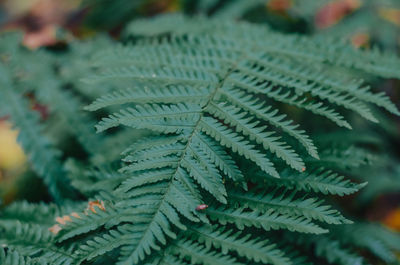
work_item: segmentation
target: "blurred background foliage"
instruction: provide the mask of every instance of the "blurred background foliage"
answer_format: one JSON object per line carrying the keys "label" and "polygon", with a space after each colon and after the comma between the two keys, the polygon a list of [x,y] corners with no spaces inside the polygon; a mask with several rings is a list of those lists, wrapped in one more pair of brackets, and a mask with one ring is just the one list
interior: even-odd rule
{"label": "blurred background foliage", "polygon": [[[75,39],[83,39],[101,32],[106,32],[113,38],[121,38],[123,26],[133,19],[168,12],[182,12],[202,15],[241,18],[260,23],[266,23],[276,30],[310,35],[316,38],[341,38],[361,49],[373,49],[377,47],[389,52],[399,53],[400,39],[400,1],[394,0],[238,0],[137,0],[133,1],[119,0],[1,0],[0,5],[0,31],[8,31],[17,29],[24,32],[22,43],[27,49],[50,49],[56,52],[63,52],[67,49],[74,51]],[[357,139],[357,145],[352,148],[360,148],[360,164],[350,168],[341,168],[360,182],[368,181],[369,185],[356,198],[346,197],[353,212],[362,218],[381,222],[392,229],[400,231],[400,121],[392,116],[376,110],[381,122],[378,126],[355,119],[356,129],[350,133],[336,133],[338,138],[346,145],[344,139]],[[6,117],[0,117],[0,192],[3,203],[7,204],[18,198],[38,199],[26,190],[43,189],[40,182],[30,172],[26,172],[25,156],[17,142],[18,131],[13,130]],[[400,105],[400,85],[398,80],[369,80],[374,86],[387,93],[396,104]],[[70,65],[60,69],[60,75],[67,80],[76,82],[79,65],[79,59],[77,65]],[[32,110],[38,112],[44,121],[48,118],[49,112],[48,106],[37,103],[32,96],[30,102]],[[331,133],[325,128],[320,137],[321,144],[329,147],[329,143],[324,143],[324,135]],[[346,162],[346,150],[347,146],[343,146],[343,153],[335,156]],[[80,47],[74,57],[82,59],[85,49]],[[365,149],[374,154],[373,158],[367,157]],[[306,121],[307,117],[301,117],[302,113],[293,113]],[[333,166],[341,166],[332,159]],[[327,150],[326,155],[334,157]],[[57,133],[57,125],[52,132]],[[322,128],[315,128],[316,132]],[[320,125],[309,124],[316,127]]]}

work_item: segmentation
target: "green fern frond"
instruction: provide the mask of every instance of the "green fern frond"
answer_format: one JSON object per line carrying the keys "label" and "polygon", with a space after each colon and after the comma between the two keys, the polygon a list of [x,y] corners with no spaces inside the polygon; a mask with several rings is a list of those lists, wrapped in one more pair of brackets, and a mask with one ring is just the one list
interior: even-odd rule
{"label": "green fern frond", "polygon": [[[277,33],[267,27],[228,19],[242,16],[248,8],[260,4],[259,0],[216,1],[206,0],[213,9],[207,12],[213,17],[189,17],[173,14],[133,22],[125,31],[122,41],[106,38],[86,42],[68,40],[61,54],[57,49],[41,49],[34,53],[20,46],[21,37],[0,37],[0,118],[5,114],[19,131],[19,138],[36,174],[43,178],[53,196],[61,205],[22,202],[6,206],[0,212],[0,263],[9,265],[150,264],[158,265],[193,264],[246,264],[309,265],[313,262],[352,265],[368,264],[363,253],[388,263],[396,261],[395,251],[400,251],[400,237],[374,224],[352,224],[335,207],[324,203],[333,197],[354,194],[365,186],[370,177],[360,177],[361,167],[377,159],[367,150],[385,147],[383,143],[357,133],[332,135],[326,132],[334,125],[351,129],[349,121],[362,118],[376,123],[379,112],[374,107],[380,107],[393,114],[400,113],[386,95],[376,92],[357,76],[399,78],[400,59],[381,52],[357,50],[338,40],[307,37]],[[41,120],[30,107],[27,95],[50,109],[50,118]],[[81,103],[92,101],[85,109],[104,117],[95,127],[100,134],[93,134],[92,117],[81,113]],[[72,194],[69,182],[80,194],[76,201],[65,200]],[[63,155],[54,148],[53,138],[61,139],[57,145],[64,148]],[[373,190],[380,190],[392,183],[379,181]],[[88,77],[81,83],[76,82],[83,75]],[[340,174],[351,175],[355,183]],[[315,132],[325,134],[316,138]]]}
{"label": "green fern frond", "polygon": [[252,161],[256,164],[264,171],[274,177],[279,178],[279,175],[271,161],[264,155],[259,151],[248,141],[243,137],[231,129],[226,127],[222,125],[214,118],[209,117],[205,117],[200,120],[199,125],[201,131],[212,137],[222,145],[229,148],[233,151],[239,154]]}
{"label": "green fern frond", "polygon": [[237,261],[236,258],[224,255],[215,251],[209,250],[200,244],[189,239],[180,239],[182,240],[175,241],[169,249],[170,252],[178,256],[182,259],[188,259],[191,264],[211,264],[209,265],[226,264],[239,265],[243,263]]}
{"label": "green fern frond", "polygon": [[70,248],[66,249],[53,245],[54,239],[54,235],[49,231],[47,227],[41,227],[40,225],[24,224],[17,222],[11,225],[6,223],[0,223],[0,231],[1,237],[0,241],[3,246],[6,246],[10,249],[18,251],[22,255],[29,257],[37,256],[41,260],[49,264],[59,265],[70,264],[75,261],[75,256],[73,255],[74,247],[72,244]]}
{"label": "green fern frond", "polygon": [[85,108],[86,110],[93,111],[110,106],[131,103],[141,104],[160,103],[175,103],[196,101],[200,101],[207,97],[207,89],[190,89],[184,86],[171,86],[161,90],[154,89],[148,88],[147,90],[151,91],[150,93],[145,90],[141,90],[141,88],[132,89],[128,89],[121,91],[116,91],[111,94],[102,96],[95,101],[90,105]]}
{"label": "green fern frond", "polygon": [[241,111],[241,109],[223,104],[216,105],[211,103],[207,110],[221,120],[222,118],[227,123],[236,128],[236,131],[240,132],[250,138],[250,140],[262,145],[264,149],[269,150],[277,155],[277,157],[283,159],[288,165],[300,172],[305,166],[302,160],[296,152],[290,147],[279,141],[281,137],[275,136],[273,132],[265,133],[266,126],[256,127],[260,123],[257,121],[253,123],[251,118],[245,118],[249,114]]}
{"label": "green fern frond", "polygon": [[391,264],[395,264],[397,260],[395,252],[399,250],[400,236],[384,228],[377,224],[358,223],[352,226],[345,226],[335,229],[335,234],[340,241],[348,245],[354,246],[360,248],[366,249],[379,258],[384,261]]}
{"label": "green fern frond", "polygon": [[[164,17],[168,22],[160,28],[153,28],[153,21],[136,23],[135,31],[148,35],[171,32],[171,36],[140,39],[135,45],[108,50],[95,56],[100,73],[87,79],[90,84],[109,83],[118,87],[115,91],[101,97],[86,108],[93,111],[105,108],[113,113],[96,125],[99,131],[122,125],[138,129],[147,129],[157,133],[131,146],[125,153],[123,172],[132,175],[120,184],[113,194],[117,206],[148,216],[134,232],[134,240],[122,246],[121,264],[143,260],[153,249],[158,250],[172,238],[176,237],[172,224],[184,230],[188,227],[181,219],[181,215],[194,222],[207,220],[195,208],[212,195],[219,202],[228,206],[211,206],[203,212],[212,220],[224,224],[235,224],[238,228],[255,227],[267,230],[286,229],[299,232],[320,234],[328,231],[311,220],[335,224],[350,222],[334,210],[321,204],[320,200],[295,197],[296,193],[276,194],[251,193],[242,195],[242,190],[231,194],[224,184],[226,177],[243,183],[244,175],[236,164],[236,157],[240,156],[257,165],[263,173],[247,174],[248,180],[265,181],[267,185],[300,191],[343,195],[357,192],[365,184],[355,184],[330,171],[308,169],[306,173],[294,173],[288,170],[281,170],[280,160],[300,172],[306,171],[305,160],[287,138],[292,138],[302,145],[312,157],[319,158],[317,149],[308,134],[274,106],[280,103],[289,104],[324,117],[343,127],[351,128],[339,109],[348,109],[371,121],[376,121],[366,103],[381,105],[386,100],[364,88],[357,92],[353,82],[340,78],[340,85],[334,82],[335,76],[328,71],[333,66],[354,68],[385,76],[397,76],[388,69],[366,63],[360,52],[351,50],[339,43],[331,44],[335,49],[327,50],[323,44],[300,37],[285,36],[254,25],[198,18],[191,20],[180,17]],[[186,256],[196,257],[189,249],[203,250],[196,242],[183,241],[186,253],[179,258],[182,263]],[[188,24],[176,30],[170,25],[187,20]],[[243,207],[229,208],[229,198]],[[349,54],[349,58],[337,55],[336,48]],[[205,251],[202,255],[216,258],[213,254]],[[373,57],[377,62],[389,59]],[[297,53],[293,48],[304,45]],[[121,107],[120,112],[113,112],[115,107]],[[200,192],[195,182],[206,192]],[[389,110],[395,113],[392,105]]]}
{"label": "green fern frond", "polygon": [[364,148],[353,146],[339,146],[333,147],[329,146],[322,149],[320,153],[321,158],[320,161],[308,161],[310,165],[318,166],[322,165],[334,169],[345,170],[351,168],[357,168],[361,166],[371,164],[376,161],[377,158],[369,151]]}
{"label": "green fern frond", "polygon": [[118,224],[128,219],[132,215],[124,211],[113,206],[106,203],[105,210],[97,209],[97,208],[93,211],[88,211],[85,213],[80,213],[79,217],[71,216],[71,221],[65,223],[67,224],[61,226],[62,230],[57,237],[57,242],[62,242],[71,238],[77,235],[83,234],[94,230],[104,225],[107,227],[112,227],[112,225]]}
{"label": "green fern frond", "polygon": [[43,204],[45,203],[35,204],[29,203],[25,201],[15,202],[10,205],[1,211],[1,216],[2,220],[19,220],[20,222],[27,223],[50,224],[54,221],[52,219],[56,216],[61,216],[63,211],[62,209],[53,204]]}
{"label": "green fern frond", "polygon": [[9,250],[5,251],[4,248],[0,249],[0,260],[1,264],[6,265],[49,265],[49,264],[42,260],[34,260],[29,257],[21,255],[21,254],[16,251],[11,251]]}
{"label": "green fern frond", "polygon": [[125,226],[119,226],[118,229],[108,231],[108,232],[100,236],[97,236],[92,239],[87,241],[79,247],[75,254],[78,258],[79,256],[81,262],[85,260],[89,261],[123,245],[129,243],[132,239],[130,234],[131,230],[126,228]]}
{"label": "green fern frond", "polygon": [[243,193],[242,192],[233,190],[229,195],[230,200],[235,203],[244,207],[248,207],[253,210],[257,210],[264,212],[272,209],[279,213],[297,216],[302,216],[330,224],[335,224],[352,223],[352,222],[343,217],[339,212],[326,205],[322,205],[323,201],[316,198],[312,198],[304,196],[296,196],[296,192],[287,193],[287,192],[276,189],[277,190],[263,191],[255,191]]}
{"label": "green fern frond", "polygon": [[187,234],[191,237],[206,245],[207,249],[214,247],[221,250],[221,253],[226,255],[231,251],[237,252],[239,256],[244,257],[255,262],[272,263],[270,264],[283,265],[292,264],[289,258],[287,258],[283,252],[273,243],[268,240],[263,240],[256,237],[251,237],[251,235],[224,229],[224,228],[216,226],[206,226],[195,226],[189,227],[185,234]]}
{"label": "green fern frond", "polygon": [[247,211],[246,209],[242,208],[233,209],[220,207],[221,208],[211,208],[207,209],[207,213],[212,220],[218,221],[221,225],[234,224],[238,229],[242,230],[246,227],[252,227],[261,228],[267,231],[271,230],[284,229],[297,232],[319,234],[326,233],[329,231],[322,228],[308,219],[301,216],[293,216],[286,214],[281,214],[271,209],[264,212],[256,211]]}
{"label": "green fern frond", "polygon": [[342,176],[337,173],[333,172],[329,170],[319,169],[314,170],[310,169],[309,172],[299,174],[295,174],[289,171],[282,172],[282,176],[279,180],[269,177],[269,178],[262,173],[260,174],[259,179],[262,180],[269,186],[285,187],[287,189],[291,189],[300,191],[313,192],[325,194],[330,194],[342,196],[352,194],[358,191],[367,185],[367,183],[359,183],[361,184],[354,183]]}
{"label": "green fern frond", "polygon": [[193,105],[180,104],[168,106],[164,105],[158,106],[160,105],[151,105],[137,106],[135,109],[129,108],[102,120],[96,127],[99,133],[100,132],[122,124],[123,125],[138,129],[148,129],[163,133],[175,133],[180,132],[187,127],[189,128],[194,126],[194,124],[190,124],[190,121],[196,120],[200,113],[200,109]]}
{"label": "green fern frond", "polygon": [[256,25],[244,22],[238,23],[232,23],[230,19],[206,19],[203,17],[192,18],[174,14],[168,14],[149,20],[137,20],[133,22],[127,27],[126,34],[137,35],[153,36],[165,33],[173,33],[182,35],[190,33],[200,34],[215,34],[221,39],[228,41],[231,38],[238,40],[248,47],[256,47],[259,51],[263,51],[281,57],[289,57],[297,58],[297,62],[308,62],[316,64],[324,62],[338,66],[352,68],[387,78],[395,77],[399,77],[399,73],[395,69],[399,68],[399,60],[389,54],[383,53],[376,49],[367,53],[357,49],[336,38],[310,38],[303,36],[293,34],[287,35],[275,32],[262,25]]}
{"label": "green fern frond", "polygon": [[326,260],[330,263],[338,264],[343,265],[360,265],[367,264],[364,259],[360,256],[354,251],[348,249],[342,244],[338,240],[333,240],[327,236],[322,235],[317,237],[313,236],[301,236],[294,238],[293,235],[287,234],[286,233],[285,238],[289,242],[293,243],[302,248],[308,251],[313,251],[316,256]]}
{"label": "green fern frond", "polygon": [[247,185],[244,181],[244,177],[243,174],[235,163],[232,157],[217,143],[211,138],[206,135],[199,133],[195,133],[192,138],[193,144],[198,146],[199,150],[200,148],[218,168],[231,179],[237,183],[241,183],[244,189],[247,189]]}
{"label": "green fern frond", "polygon": [[[221,91],[225,97],[227,97],[228,101],[237,106],[263,120],[280,129],[291,136],[297,139],[306,149],[311,156],[318,158],[317,150],[312,141],[306,133],[302,130],[298,129],[299,125],[293,124],[293,121],[286,119],[286,114],[279,114],[278,110],[274,110],[271,106],[267,106],[261,101],[239,90],[236,90],[225,87]],[[285,103],[291,104],[289,101],[281,101]],[[305,106],[297,105],[295,106],[301,107],[308,108]],[[280,101],[277,97],[274,97],[275,100]]]}

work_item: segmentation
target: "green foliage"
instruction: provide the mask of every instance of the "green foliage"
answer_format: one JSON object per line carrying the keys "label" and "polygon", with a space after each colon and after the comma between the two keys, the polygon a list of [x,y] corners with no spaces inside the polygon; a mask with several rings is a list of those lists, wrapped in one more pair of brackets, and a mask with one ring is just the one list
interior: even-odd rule
{"label": "green foliage", "polygon": [[[364,259],[354,249],[364,249],[386,262],[394,262],[399,240],[399,236],[372,224],[354,223],[342,214],[332,197],[354,194],[366,185],[365,180],[354,177],[357,168],[373,164],[374,158],[353,140],[348,144],[332,135],[318,138],[317,132],[338,127],[351,128],[350,121],[354,116],[373,122],[378,121],[371,106],[377,106],[398,115],[399,111],[386,95],[374,92],[364,81],[354,80],[358,73],[385,78],[399,78],[400,59],[377,51],[364,52],[333,40],[310,39],[302,36],[280,34],[263,26],[218,18],[210,19],[203,17],[190,18],[179,15],[169,15],[147,20],[135,21],[126,28],[124,35],[127,43],[120,45],[108,40],[72,44],[70,51],[62,56],[50,51],[28,52],[14,43],[5,49],[12,60],[3,60],[1,66],[0,112],[9,118],[20,131],[19,139],[30,158],[33,170],[42,177],[58,205],[18,203],[3,209],[0,216],[0,242],[4,249],[0,253],[0,260],[6,264],[301,264],[323,260],[336,264],[364,264]],[[50,118],[42,120],[28,107],[27,92],[33,93],[35,100],[49,107]],[[95,115],[104,116],[95,126],[98,134],[93,133]],[[46,62],[40,67],[32,67],[33,62],[39,58]],[[75,82],[75,77],[84,78],[87,86]],[[26,74],[26,80],[18,78],[19,70]],[[90,102],[84,109],[97,113],[82,112],[83,103]],[[312,120],[302,119],[301,115],[312,115]],[[63,156],[56,152],[57,148],[64,150]],[[91,65],[83,63],[90,58]],[[63,172],[56,175],[52,170]]]}
{"label": "green foliage", "polygon": [[[64,189],[65,185],[65,176],[60,159],[61,153],[53,145],[49,139],[41,134],[42,126],[39,122],[40,118],[38,113],[33,113],[29,108],[29,104],[26,98],[23,98],[18,90],[14,85],[13,74],[15,73],[10,73],[10,68],[15,67],[16,61],[12,54],[5,54],[2,56],[7,56],[7,61],[0,64],[1,78],[0,82],[2,87],[0,101],[1,106],[0,111],[1,115],[11,115],[14,125],[21,130],[18,136],[19,141],[27,154],[34,170],[41,176],[46,184],[49,188],[49,192],[53,196],[55,200],[60,201],[62,197],[66,196]],[[17,42],[14,42],[11,35],[11,43],[17,46]],[[7,38],[1,41],[8,41]]]}

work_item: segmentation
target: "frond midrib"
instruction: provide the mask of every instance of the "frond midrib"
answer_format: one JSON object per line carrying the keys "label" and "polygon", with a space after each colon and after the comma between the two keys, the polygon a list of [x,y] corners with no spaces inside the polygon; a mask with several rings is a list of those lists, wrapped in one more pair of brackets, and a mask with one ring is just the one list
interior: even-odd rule
{"label": "frond midrib", "polygon": [[[212,102],[220,87],[222,87],[229,74],[233,71],[233,66],[227,70],[225,75],[219,80],[218,84],[215,88],[211,93],[205,105],[203,106],[198,119],[193,127],[192,131],[188,137],[185,146],[182,150],[182,153],[180,157],[177,162],[177,165],[165,191],[160,202],[155,210],[151,220],[148,224],[146,228],[142,233],[142,236],[136,245],[137,246],[141,245],[141,243],[145,239],[144,235],[148,233],[151,225],[149,224],[153,223],[156,217],[160,211],[160,209],[166,197],[169,193],[173,183],[174,178],[175,179],[179,169],[186,156],[187,152],[190,147],[192,139],[198,129],[201,122],[203,116],[206,111],[207,106]],[[132,252],[135,253],[135,251]]]}

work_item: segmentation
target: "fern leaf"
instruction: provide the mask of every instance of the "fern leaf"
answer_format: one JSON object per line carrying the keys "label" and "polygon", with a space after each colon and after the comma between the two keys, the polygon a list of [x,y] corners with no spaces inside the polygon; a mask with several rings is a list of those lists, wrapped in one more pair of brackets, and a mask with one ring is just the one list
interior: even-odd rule
{"label": "fern leaf", "polygon": [[251,96],[237,90],[233,90],[226,87],[222,92],[232,103],[240,107],[259,118],[264,120],[268,122],[274,126],[281,129],[285,132],[298,140],[306,149],[311,156],[318,158],[317,150],[312,141],[305,133],[305,131],[297,129],[299,125],[291,124],[294,123],[290,120],[286,120],[286,114],[279,114],[277,110],[273,110],[270,106],[268,107],[264,104]]}
{"label": "fern leaf", "polygon": [[208,109],[212,114],[221,119],[232,126],[236,126],[236,131],[240,132],[247,136],[252,140],[258,143],[258,144],[262,144],[265,149],[270,151],[275,154],[280,158],[284,160],[288,165],[297,170],[300,171],[305,167],[304,163],[297,153],[290,147],[281,142],[280,141],[280,137],[274,136],[274,134],[270,132],[269,133],[265,132],[265,127],[256,127],[258,124],[258,122],[252,122],[250,118],[245,118],[249,113],[243,112],[237,108],[230,106],[221,105],[213,105],[209,105]]}
{"label": "fern leaf", "polygon": [[177,236],[170,230],[169,220],[181,229],[185,229],[184,225],[180,223],[178,215],[171,205],[164,201],[154,207],[153,206],[154,214],[150,219],[142,225],[136,225],[130,232],[132,235],[132,240],[126,245],[121,248],[121,252],[122,256],[118,265],[136,263],[144,258],[146,254],[150,254],[151,249],[159,250],[160,249],[154,242],[153,238],[156,237],[159,242],[166,245],[166,238],[163,233],[164,232],[170,237],[174,238]]}
{"label": "fern leaf", "polygon": [[3,248],[1,249],[0,250],[0,260],[1,264],[6,265],[49,265],[49,264],[43,261],[37,260],[33,260],[29,257],[27,257],[22,255],[16,251],[12,251],[8,250],[7,253]]}
{"label": "fern leaf", "polygon": [[54,235],[49,231],[47,227],[42,227],[39,225],[27,224],[21,224],[19,221],[10,226],[4,223],[0,223],[1,228],[5,229],[5,232],[0,233],[2,238],[0,240],[1,244],[5,245],[10,249],[18,251],[22,255],[30,257],[36,256],[47,263],[57,265],[70,264],[76,260],[76,258],[73,254],[74,247],[67,249],[53,245],[54,239]]}
{"label": "fern leaf", "polygon": [[217,220],[222,225],[229,223],[235,224],[241,231],[245,227],[254,227],[261,228],[267,231],[281,229],[287,229],[291,231],[296,231],[304,233],[310,233],[319,234],[328,232],[328,230],[322,228],[316,224],[313,223],[309,220],[303,217],[292,217],[289,215],[282,215],[272,210],[269,210],[263,213],[256,211],[248,212],[244,210],[244,208],[233,209],[229,208],[211,208],[207,209],[207,213],[212,220]]}
{"label": "fern leaf", "polygon": [[97,236],[92,239],[85,242],[85,244],[80,245],[79,250],[76,251],[76,256],[80,257],[81,262],[85,260],[89,261],[95,258],[121,246],[121,245],[125,244],[131,240],[128,228],[127,230],[125,226],[120,226],[115,230],[111,230],[107,233],[101,236]]}
{"label": "fern leaf", "polygon": [[161,257],[159,257],[159,256],[153,259],[151,262],[145,263],[147,265],[170,265],[174,264],[179,265],[185,265],[189,264],[185,261],[169,253],[165,253],[165,251]]}
{"label": "fern leaf", "polygon": [[46,224],[50,225],[53,221],[54,216],[61,216],[63,211],[62,209],[53,204],[43,204],[45,203],[35,204],[29,203],[25,201],[21,201],[19,202],[15,202],[11,204],[7,207],[1,211],[1,216],[2,220],[17,220],[23,223],[33,223],[45,225]]}
{"label": "fern leaf", "polygon": [[226,255],[228,252],[233,251],[237,252],[239,256],[244,257],[255,262],[269,263],[279,265],[287,265],[292,264],[289,258],[285,257],[285,255],[281,250],[277,248],[276,244],[272,243],[268,240],[263,240],[257,237],[251,238],[250,234],[245,235],[239,232],[235,232],[231,230],[226,230],[217,226],[206,226],[195,226],[189,227],[185,233],[198,240],[198,242],[206,244],[207,249],[211,249],[213,247],[220,249],[222,254]]}
{"label": "fern leaf", "polygon": [[204,100],[207,96],[206,90],[202,89],[196,90],[198,89],[191,90],[187,87],[183,86],[171,86],[161,90],[159,90],[148,88],[145,90],[150,90],[151,92],[141,90],[140,88],[130,89],[125,90],[121,91],[114,91],[113,93],[105,95],[97,99],[90,105],[85,108],[87,110],[94,111],[103,108],[115,105],[120,105],[130,103],[144,104],[157,103],[169,103],[192,102],[198,102]]}
{"label": "fern leaf", "polygon": [[307,68],[303,67],[299,67],[293,64],[289,60],[282,58],[275,58],[265,55],[260,57],[255,56],[251,56],[251,59],[261,65],[268,69],[277,71],[288,76],[292,76],[297,79],[306,82],[312,82],[321,88],[331,88],[348,94],[366,102],[373,103],[386,109],[394,114],[400,114],[396,107],[384,93],[373,94],[368,86],[361,86],[363,81],[349,81],[339,75],[335,75],[333,79],[323,71],[308,66]]}
{"label": "fern leaf", "polygon": [[208,250],[199,244],[190,240],[180,240],[175,242],[169,250],[176,255],[182,258],[189,258],[192,264],[209,264],[211,265],[226,264],[238,265],[243,264],[238,262],[234,257],[225,256],[220,253],[213,251]]}
{"label": "fern leaf", "polygon": [[196,108],[196,105],[190,106],[180,104],[169,106],[165,105],[161,106],[155,105],[151,105],[137,106],[136,109],[131,108],[121,111],[121,113],[113,115],[103,119],[96,127],[99,133],[100,132],[110,128],[115,127],[121,124],[134,128],[141,129],[148,129],[165,133],[175,133],[180,132],[185,128],[193,127],[195,124],[189,122],[198,120],[200,108]]}
{"label": "fern leaf", "polygon": [[124,221],[128,220],[132,215],[122,210],[112,206],[109,204],[105,204],[105,210],[88,211],[87,214],[80,214],[79,217],[71,216],[71,221],[62,226],[62,229],[58,236],[57,241],[62,242],[71,238],[77,235],[84,234],[99,228],[104,225],[107,227],[117,224]]}
{"label": "fern leaf", "polygon": [[290,239],[290,235],[286,235],[285,238],[290,242],[296,243],[297,245],[310,250],[315,247],[314,251],[316,256],[322,258],[326,259],[330,263],[334,263],[342,265],[353,265],[357,264],[359,265],[366,264],[363,258],[353,251],[343,246],[339,241],[330,239],[329,237],[321,235],[317,237],[311,236],[300,236],[295,239]]}
{"label": "fern leaf", "polygon": [[396,263],[396,258],[395,251],[399,249],[398,243],[400,242],[400,237],[395,233],[391,231],[387,230],[379,225],[375,224],[358,223],[351,226],[345,226],[335,229],[335,234],[340,241],[348,245],[351,245],[360,248],[366,249],[379,258],[384,261],[388,263]]}
{"label": "fern leaf", "polygon": [[213,139],[204,134],[199,133],[195,133],[192,139],[193,143],[197,145],[202,151],[208,155],[209,159],[222,171],[230,178],[235,181],[241,183],[246,189],[246,185],[244,181],[244,176],[231,157],[226,153],[224,149],[220,147],[217,143],[215,143]]}
{"label": "fern leaf", "polygon": [[278,190],[267,191],[263,192],[251,192],[243,193],[237,190],[229,193],[229,198],[234,202],[239,205],[263,212],[272,209],[279,213],[297,216],[303,216],[307,218],[317,220],[331,224],[335,224],[352,223],[345,218],[336,210],[330,208],[330,206],[320,204],[323,202],[316,198],[300,197],[296,199],[296,193],[294,192],[287,194]]}
{"label": "fern leaf", "polygon": [[144,81],[142,82],[151,81],[155,84],[160,83],[170,85],[187,85],[202,86],[207,85],[211,82],[217,83],[218,80],[212,75],[204,71],[198,70],[187,70],[183,71],[178,68],[176,69],[156,69],[158,70],[151,69],[131,67],[124,67],[126,68],[121,68],[104,71],[101,75],[96,76],[83,80],[90,84],[100,82],[102,81],[128,79],[126,80],[137,79]]}
{"label": "fern leaf", "polygon": [[[270,177],[265,180],[265,183],[270,186],[284,187],[288,189],[292,189],[300,191],[311,191],[320,193],[325,194],[330,194],[342,196],[352,194],[358,191],[368,183],[362,183],[358,184],[354,183],[340,175],[331,171],[327,171],[322,169],[318,169],[316,170],[309,170],[310,172],[303,173],[299,175],[298,174],[294,174],[288,171],[282,173],[282,177],[277,181],[273,178]],[[260,176],[260,179],[265,179],[265,175]]]}
{"label": "fern leaf", "polygon": [[328,89],[311,84],[303,84],[292,80],[292,78],[281,74],[276,74],[276,73],[265,70],[261,67],[253,67],[256,69],[250,68],[251,65],[240,68],[240,70],[245,77],[247,76],[256,77],[259,82],[268,82],[272,86],[279,86],[291,88],[301,92],[303,94],[307,92],[316,97],[322,100],[326,100],[333,104],[335,104],[356,112],[366,119],[371,120],[369,121],[377,122],[376,118],[372,114],[369,108],[361,101],[356,98],[349,95],[340,93],[340,92]]}
{"label": "fern leaf", "polygon": [[216,198],[223,203],[226,203],[226,191],[223,182],[222,177],[218,171],[213,163],[199,150],[192,148],[191,150],[192,156],[187,155],[183,160],[182,166],[186,168],[191,176],[206,190],[210,192]]}
{"label": "fern leaf", "polygon": [[[99,132],[121,125],[138,129],[148,129],[156,134],[134,144],[125,153],[124,162],[129,163],[120,170],[131,175],[112,193],[111,199],[117,206],[132,214],[129,223],[138,224],[131,241],[122,246],[120,264],[130,264],[145,260],[152,250],[159,250],[175,237],[188,227],[186,220],[208,222],[204,215],[223,224],[233,224],[242,230],[245,226],[267,230],[278,229],[318,234],[328,232],[310,219],[336,224],[347,221],[338,212],[320,204],[320,200],[295,197],[295,192],[271,197],[267,195],[243,197],[244,208],[233,209],[230,204],[222,208],[219,203],[226,204],[228,198],[224,182],[226,177],[243,182],[244,177],[235,160],[240,156],[245,158],[244,165],[255,163],[261,170],[253,175],[248,174],[249,181],[264,180],[268,186],[283,187],[287,190],[311,191],[327,194],[350,194],[362,187],[328,171],[309,171],[295,175],[288,169],[279,180],[282,167],[277,168],[271,161],[277,157],[293,168],[302,172],[306,170],[304,161],[286,141],[288,137],[304,146],[311,156],[318,158],[317,150],[309,136],[275,107],[279,103],[289,104],[322,116],[341,126],[350,128],[349,124],[337,109],[348,109],[372,121],[376,121],[366,104],[373,101],[382,105],[383,99],[364,91],[357,93],[346,79],[339,79],[346,86],[342,89],[330,82],[336,78],[326,70],[333,66],[363,70],[385,75],[391,72],[372,65],[366,67],[362,58],[343,59],[336,51],[327,50],[323,45],[304,38],[293,38],[250,24],[200,18],[190,19],[180,16],[167,16],[154,21],[165,21],[165,26],[144,21],[137,22],[135,32],[145,36],[154,35],[159,36],[141,38],[133,45],[108,50],[96,56],[99,73],[87,80],[93,83],[111,84],[115,91],[100,98],[86,109],[95,110],[112,107],[111,111],[124,104],[130,105],[104,119],[97,126]],[[211,260],[200,260],[191,250],[202,251],[203,246],[185,241],[184,245],[175,246],[176,251],[183,247],[186,254],[179,256],[178,262],[219,262],[230,257],[216,256],[207,251],[201,253]],[[204,189],[218,201],[202,212],[195,210],[203,199]],[[162,256],[154,259],[155,264],[165,262]],[[298,43],[310,46],[296,51]],[[336,44],[352,55],[360,55]],[[325,70],[308,75],[316,68]],[[264,127],[265,121],[272,127]],[[179,22],[184,25],[173,27]],[[277,136],[283,131],[284,137]],[[328,77],[322,80],[319,75]]]}
{"label": "fern leaf", "polygon": [[263,155],[252,145],[247,141],[243,140],[243,137],[228,128],[225,127],[218,123],[215,119],[208,117],[203,117],[200,124],[202,131],[209,135],[222,144],[220,145],[226,146],[230,148],[234,151],[252,161],[256,163],[262,169],[267,173],[274,177],[280,178],[276,170],[272,163],[267,157]]}

